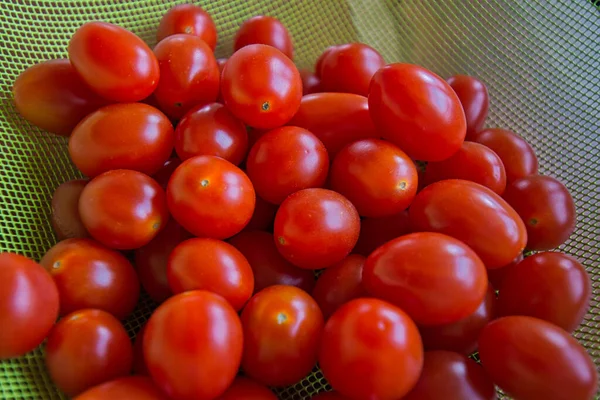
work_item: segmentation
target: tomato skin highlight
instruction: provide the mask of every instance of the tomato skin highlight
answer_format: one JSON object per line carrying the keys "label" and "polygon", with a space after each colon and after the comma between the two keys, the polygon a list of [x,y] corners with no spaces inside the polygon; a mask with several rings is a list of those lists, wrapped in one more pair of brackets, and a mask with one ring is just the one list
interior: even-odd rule
{"label": "tomato skin highlight", "polygon": [[198,36],[214,51],[217,41],[217,29],[209,13],[199,6],[191,4],[179,4],[168,10],[162,17],[157,30],[157,42],[159,42],[168,36],[178,34],[186,34]]}
{"label": "tomato skin highlight", "polygon": [[464,110],[467,124],[467,140],[481,130],[485,122],[488,113],[489,103],[489,98],[488,91],[484,83],[478,79],[474,77],[466,75],[456,75],[447,79],[448,83],[456,93],[459,98]]}
{"label": "tomato skin highlight", "polygon": [[276,18],[269,16],[255,16],[243,22],[236,33],[234,40],[234,52],[248,45],[255,44],[262,44],[271,46],[277,49],[287,56],[291,60],[293,60],[293,51],[294,49],[291,37],[286,27]]}

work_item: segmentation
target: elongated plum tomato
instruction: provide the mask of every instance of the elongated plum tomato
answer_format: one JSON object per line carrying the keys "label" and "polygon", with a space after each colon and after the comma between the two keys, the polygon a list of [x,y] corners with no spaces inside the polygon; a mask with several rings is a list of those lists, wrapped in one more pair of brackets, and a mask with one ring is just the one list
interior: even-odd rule
{"label": "elongated plum tomato", "polygon": [[253,44],[244,47],[234,53],[227,61],[222,71],[221,91],[225,104],[233,114],[251,127],[263,129],[272,129],[286,124],[298,110],[302,96],[302,83],[300,75],[294,63],[284,54],[275,48],[267,45],[259,44]]}
{"label": "elongated plum tomato", "polygon": [[320,79],[321,75],[321,68],[324,60],[331,51],[337,46],[333,45],[328,47],[327,47],[320,55],[315,63],[315,73],[316,77]]}
{"label": "elongated plum tomato", "polygon": [[173,7],[164,14],[157,29],[157,40],[159,42],[168,36],[178,34],[185,34],[197,36],[201,39],[214,51],[217,41],[217,29],[210,15],[198,5],[188,4],[181,4]]}
{"label": "elongated plum tomato", "polygon": [[451,77],[447,81],[448,83],[456,93],[462,105],[465,114],[467,126],[467,139],[470,140],[476,133],[480,131],[484,124],[488,113],[489,103],[489,97],[487,89],[483,82],[474,77],[466,75],[456,75]]}
{"label": "elongated plum tomato", "polygon": [[83,80],[96,92],[107,99],[119,102],[136,102],[144,99],[152,93],[158,84],[160,72],[158,62],[152,51],[143,40],[131,32],[119,26],[104,22],[89,22],[82,25],[72,36],[68,46],[69,59]]}
{"label": "elongated plum tomato", "polygon": [[465,139],[466,131],[466,119],[460,100],[450,85],[436,74],[417,65],[397,63],[382,67],[373,77],[369,92],[369,110],[376,125],[384,138],[396,144],[413,159],[425,161],[442,161],[457,152]]}
{"label": "elongated plum tomato", "polygon": [[166,396],[156,386],[149,377],[139,376],[131,376],[116,379],[99,385],[87,390],[73,399],[76,400],[99,400],[118,399],[141,400],[167,400]]}
{"label": "elongated plum tomato", "polygon": [[361,220],[360,235],[357,243],[352,252],[367,257],[376,249],[387,242],[400,236],[410,233],[411,229],[408,215],[408,211],[404,211],[395,215],[386,217],[374,218],[364,218]]}
{"label": "elongated plum tomato", "polygon": [[49,132],[65,136],[69,136],[77,124],[87,115],[100,107],[108,104],[108,100],[104,99],[90,89],[83,81],[67,58],[48,61],[31,66],[21,73],[16,79],[12,90],[17,111],[27,120],[34,125]]}
{"label": "elongated plum tomato", "polygon": [[51,202],[51,223],[54,231],[60,240],[70,238],[84,238],[89,236],[89,235],[82,223],[78,208],[79,198],[88,180],[70,180],[57,187],[53,194]]}
{"label": "elongated plum tomato", "polygon": [[248,45],[255,44],[262,44],[271,46],[277,49],[291,59],[293,59],[293,43],[290,35],[286,27],[276,18],[269,16],[255,16],[243,22],[238,30],[234,39],[234,52]]}
{"label": "elongated plum tomato", "polygon": [[488,269],[500,268],[510,263],[523,251],[527,242],[527,233],[524,223],[514,209],[504,200],[490,189],[470,181],[452,179],[437,182],[427,187],[417,194],[409,210],[410,223],[414,231],[429,231],[443,233],[462,241],[474,250],[484,263]]}
{"label": "elongated plum tomato", "polygon": [[309,70],[305,69],[299,70],[302,79],[303,95],[305,95],[320,92],[321,90],[321,82],[319,78],[315,74]]}
{"label": "elongated plum tomato", "polygon": [[245,377],[238,376],[226,392],[221,396],[216,399],[218,400],[278,400],[277,396],[267,387]]}

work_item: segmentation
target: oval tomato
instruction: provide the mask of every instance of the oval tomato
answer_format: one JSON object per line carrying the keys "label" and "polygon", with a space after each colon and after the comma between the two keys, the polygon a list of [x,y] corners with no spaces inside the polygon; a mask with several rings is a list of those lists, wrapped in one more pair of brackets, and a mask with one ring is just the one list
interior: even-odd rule
{"label": "oval tomato", "polygon": [[74,398],[74,400],[106,400],[117,399],[140,400],[167,400],[167,398],[156,386],[149,377],[131,376],[116,379],[94,387]]}
{"label": "oval tomato", "polygon": [[166,191],[168,184],[168,182],[175,169],[181,164],[181,160],[177,157],[173,157],[168,159],[160,169],[151,177]]}
{"label": "oval tomato", "polygon": [[312,72],[306,69],[299,70],[302,79],[303,95],[306,95],[319,92],[321,91],[321,82],[319,78]]}
{"label": "oval tomato", "polygon": [[465,113],[467,128],[467,140],[480,131],[484,124],[488,113],[489,103],[489,97],[487,89],[483,82],[474,77],[466,75],[456,75],[449,78],[447,81],[459,98]]}
{"label": "oval tomato", "polygon": [[78,204],[81,193],[88,181],[80,179],[68,181],[58,186],[53,194],[51,202],[51,223],[54,231],[60,240],[71,238],[84,238],[90,236],[82,223],[78,208]]}
{"label": "oval tomato", "polygon": [[246,46],[253,44],[262,44],[271,46],[277,49],[291,59],[293,59],[293,45],[291,37],[286,27],[276,18],[269,16],[255,16],[243,22],[238,30],[234,39],[234,52]]}
{"label": "oval tomato", "polygon": [[238,376],[228,390],[216,400],[278,400],[277,396],[265,386],[246,378]]}
{"label": "oval tomato", "polygon": [[409,220],[408,211],[403,211],[398,214],[386,217],[376,218],[364,218],[361,220],[360,235],[356,245],[352,251],[353,252],[367,257],[376,249],[387,242],[400,236],[410,233],[411,229]]}
{"label": "oval tomato", "polygon": [[318,58],[315,64],[315,75],[320,79],[321,75],[321,71],[322,65],[324,60],[327,56],[333,49],[337,47],[336,45],[332,45],[332,46],[327,47],[321,54]]}
{"label": "oval tomato", "polygon": [[256,199],[255,208],[252,217],[246,226],[244,227],[243,231],[253,231],[255,230],[272,232],[273,228],[273,225],[278,207],[279,206],[268,202],[256,195]]}
{"label": "oval tomato", "polygon": [[494,288],[494,289],[498,290],[506,277],[509,271],[516,267],[517,264],[524,259],[523,253],[520,253],[512,262],[507,265],[500,268],[494,269],[488,269],[488,277],[489,281]]}
{"label": "oval tomato", "polygon": [[156,37],[159,42],[168,36],[178,34],[185,34],[198,36],[214,51],[217,41],[217,29],[210,15],[198,5],[190,4],[180,4],[173,7],[166,12],[161,19],[158,27]]}

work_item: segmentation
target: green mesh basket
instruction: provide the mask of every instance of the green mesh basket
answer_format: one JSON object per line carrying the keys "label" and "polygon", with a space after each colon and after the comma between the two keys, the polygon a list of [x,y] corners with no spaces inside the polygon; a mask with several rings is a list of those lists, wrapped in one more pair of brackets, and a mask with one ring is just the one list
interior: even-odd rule
{"label": "green mesh basket", "polygon": [[[491,105],[487,126],[505,127],[522,135],[534,146],[540,161],[540,172],[557,177],[569,188],[576,202],[578,213],[577,230],[561,250],[575,256],[585,265],[594,282],[591,308],[576,336],[600,367],[599,320],[600,262],[600,139],[600,13],[597,2],[582,0],[538,0],[534,1],[490,0],[473,1],[453,0],[436,1],[402,0],[289,0],[199,2],[213,17],[219,29],[218,57],[229,56],[232,51],[232,39],[239,24],[251,16],[262,14],[275,16],[286,24],[294,38],[296,59],[300,67],[311,67],[324,47],[360,40],[378,49],[388,62],[399,61],[420,64],[445,77],[458,73],[472,74],[486,82],[490,93]],[[65,139],[43,132],[24,121],[17,113],[12,100],[11,87],[17,75],[30,65],[51,58],[66,57],[66,47],[71,34],[86,21],[102,20],[118,24],[138,34],[152,46],[155,42],[155,29],[162,14],[178,1],[118,0],[63,1],[0,0],[0,251],[13,251],[38,259],[56,242],[49,220],[51,194],[60,183],[80,176],[68,158]],[[54,399],[65,398],[53,385],[44,368],[43,351],[39,349],[21,358],[0,362],[0,398],[5,399]],[[280,399],[307,399],[328,387],[321,373],[317,371],[296,385],[279,391]],[[147,297],[143,297],[136,311],[125,325],[133,337],[155,306]]]}

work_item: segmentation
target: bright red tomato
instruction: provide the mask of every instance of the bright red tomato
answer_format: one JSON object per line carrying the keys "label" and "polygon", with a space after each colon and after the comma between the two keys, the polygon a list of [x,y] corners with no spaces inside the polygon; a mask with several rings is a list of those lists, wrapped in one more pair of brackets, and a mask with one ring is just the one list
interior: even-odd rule
{"label": "bright red tomato", "polygon": [[303,95],[309,95],[307,94],[317,93],[321,91],[321,82],[319,78],[315,74],[309,70],[305,69],[299,70],[302,79]]}
{"label": "bright red tomato", "polygon": [[140,375],[149,376],[149,372],[147,368],[144,356],[143,349],[144,335],[146,328],[146,324],[144,324],[139,330],[136,335],[133,346],[133,373]]}
{"label": "bright red tomato", "polygon": [[258,196],[256,196],[255,208],[251,219],[242,231],[251,231],[256,230],[267,231],[272,232],[274,222],[278,206],[268,202]]}
{"label": "bright red tomato", "polygon": [[131,376],[116,379],[94,387],[74,398],[74,400],[109,400],[116,399],[139,400],[168,400],[165,394],[159,390],[149,377]]}
{"label": "bright red tomato", "polygon": [[307,269],[317,269],[329,267],[345,258],[354,247],[358,239],[360,227],[360,218],[355,208],[349,200],[336,192],[325,189],[304,189],[289,196],[281,205],[276,215],[274,230],[275,242],[280,253],[289,261],[296,266]]}
{"label": "bright red tomato", "polygon": [[443,233],[461,240],[473,249],[489,269],[500,268],[514,260],[523,250],[527,242],[527,231],[519,215],[498,195],[486,187],[469,181],[452,179],[437,182],[427,187],[417,194],[409,210],[410,223],[414,231],[430,231]]}
{"label": "bright red tomato", "polygon": [[499,289],[506,276],[511,269],[515,268],[518,263],[524,259],[523,253],[520,253],[512,262],[507,265],[500,268],[494,269],[488,269],[488,277],[489,281],[493,287],[497,290]]}
{"label": "bright red tomato", "polygon": [[132,345],[125,329],[115,317],[104,311],[93,309],[87,309],[75,312],[66,316],[57,323],[48,336],[45,361],[50,376],[57,387],[67,395],[72,397],[92,387],[119,377],[128,375],[132,369],[133,355]]}
{"label": "bright red tomato", "polygon": [[84,238],[90,236],[82,223],[78,208],[78,204],[81,193],[88,181],[83,179],[68,181],[57,187],[53,194],[51,202],[51,223],[54,231],[60,240],[71,238]]}
{"label": "bright red tomato", "polygon": [[333,45],[328,47],[321,53],[321,54],[318,58],[315,64],[315,75],[320,79],[321,75],[321,71],[322,65],[324,60],[327,56],[333,49],[337,47],[338,46]]}
{"label": "bright red tomato", "polygon": [[221,92],[226,105],[231,112],[245,123],[253,127],[263,129],[270,129],[282,126],[290,120],[298,110],[302,96],[302,83],[300,75],[294,63],[285,55],[275,48],[267,45],[259,44],[244,46],[230,57],[225,65],[222,73]]}
{"label": "bright red tomato", "polygon": [[199,6],[191,4],[181,4],[173,7],[164,14],[157,29],[157,41],[161,41],[168,36],[178,34],[186,34],[200,37],[213,51],[217,43],[217,29],[210,15],[203,9]]}
{"label": "bright red tomato", "polygon": [[155,181],[166,191],[167,186],[171,176],[177,167],[181,164],[181,160],[176,157],[172,157],[166,161],[162,167],[152,176]]}
{"label": "bright red tomato", "polygon": [[277,400],[277,396],[265,386],[246,378],[238,376],[228,390],[216,400]]}
{"label": "bright red tomato", "polygon": [[484,124],[488,113],[489,103],[489,97],[487,89],[483,82],[474,77],[466,75],[456,75],[449,78],[447,81],[459,98],[465,113],[467,128],[467,139],[469,139],[475,134],[480,131]]}
{"label": "bright red tomato", "polygon": [[242,354],[243,336],[242,327],[238,315],[225,299],[218,295],[207,291],[191,291],[173,296],[158,307],[147,323],[143,344],[146,363],[153,380],[169,397],[184,400],[210,400],[222,395],[232,383],[239,369]]}
{"label": "bright red tomato", "polygon": [[479,356],[484,367],[493,381],[511,397],[523,399],[564,400],[591,399],[596,395],[598,378],[595,364],[584,348],[575,339],[562,329],[546,321],[524,316],[513,316],[498,319],[487,325],[482,332],[479,341]]}
{"label": "bright red tomato", "polygon": [[170,156],[173,149],[174,137],[173,126],[167,117],[157,109],[143,103],[111,104],[90,114],[74,129],[69,141],[69,153],[74,164],[87,176],[93,177],[110,170],[119,169],[130,169],[142,172],[149,175],[156,173]]}
{"label": "bright red tomato", "polygon": [[[143,40],[131,32],[119,26],[104,22],[95,21],[83,24],[71,37],[68,47],[69,59],[83,80],[96,92],[107,99],[119,102],[136,102],[144,99],[152,93],[158,84],[160,72],[158,62],[152,51]],[[124,132],[122,128],[116,132]]]}
{"label": "bright red tomato", "polygon": [[172,215],[179,224],[195,236],[222,239],[230,237],[241,231],[251,218],[255,207],[255,194],[251,181],[242,170],[224,159],[214,156],[196,156],[185,161],[175,170],[168,184],[167,193],[168,205]]}
{"label": "bright red tomato", "polygon": [[373,251],[382,245],[391,240],[411,232],[410,222],[408,215],[408,211],[402,211],[396,215],[378,218],[364,218],[361,220],[360,235],[357,243],[352,252],[368,257]]}
{"label": "bright red tomato", "polygon": [[311,397],[311,400],[347,400],[348,398],[338,393],[334,392],[321,392],[315,396]]}
{"label": "bright red tomato", "polygon": [[294,49],[291,37],[286,27],[276,18],[269,16],[255,16],[243,22],[238,30],[234,39],[234,52],[246,46],[253,44],[262,44],[271,46],[277,49],[291,59],[293,59],[293,51]]}
{"label": "bright red tomato", "polygon": [[413,321],[400,309],[386,302],[376,299],[361,298],[353,300],[339,308],[328,320],[324,330],[318,357],[320,366],[325,377],[334,389],[350,399],[369,399],[394,400],[402,398],[416,383],[421,373],[423,362],[423,349],[418,330]]}
{"label": "bright red tomato", "polygon": [[436,74],[417,65],[397,63],[382,67],[373,77],[369,93],[369,109],[372,118],[384,138],[396,144],[412,158],[423,161],[443,161],[458,151],[464,140],[466,133],[466,119],[460,100],[450,85]]}

